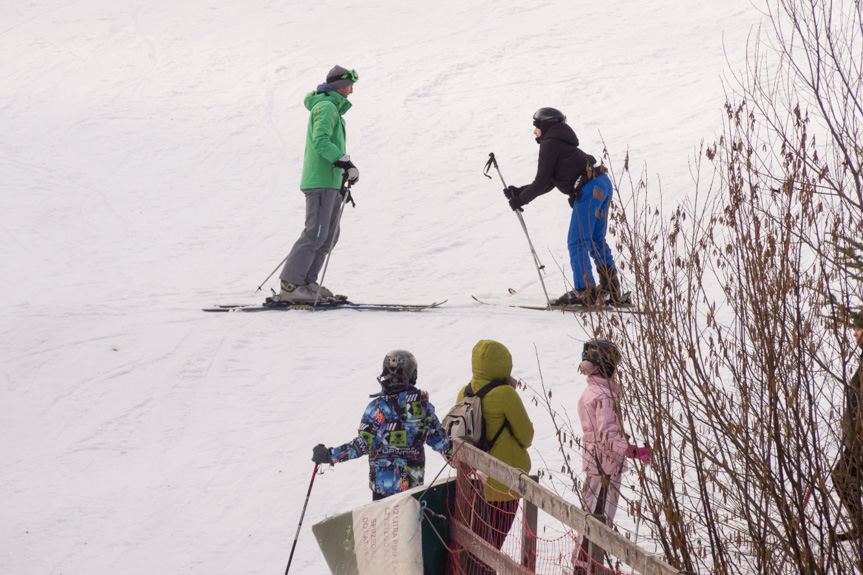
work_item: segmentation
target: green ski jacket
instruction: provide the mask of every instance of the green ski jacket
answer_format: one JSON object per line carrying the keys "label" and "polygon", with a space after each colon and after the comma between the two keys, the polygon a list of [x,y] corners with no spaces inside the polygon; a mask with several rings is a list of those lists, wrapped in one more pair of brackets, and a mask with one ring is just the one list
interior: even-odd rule
{"label": "green ski jacket", "polygon": [[333,162],[338,161],[346,152],[346,142],[345,123],[342,117],[352,106],[348,99],[333,91],[321,93],[314,91],[306,95],[304,101],[305,106],[310,112],[308,126],[302,175],[300,189],[327,188],[340,189],[344,169],[333,167]]}

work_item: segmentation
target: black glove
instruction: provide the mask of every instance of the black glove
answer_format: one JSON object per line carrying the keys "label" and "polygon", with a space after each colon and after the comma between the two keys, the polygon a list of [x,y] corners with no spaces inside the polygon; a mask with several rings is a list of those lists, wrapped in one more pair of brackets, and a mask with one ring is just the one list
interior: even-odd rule
{"label": "black glove", "polygon": [[336,161],[333,165],[338,168],[346,170],[348,183],[352,185],[357,184],[359,177],[359,172],[355,165],[351,161],[349,155],[344,155],[343,157]]}
{"label": "black glove", "polygon": [[333,163],[335,167],[339,168],[346,169],[356,166],[351,162],[349,155],[343,155],[341,158]]}
{"label": "black glove", "polygon": [[509,204],[513,211],[523,211],[521,208],[525,203],[518,194],[511,196]]}
{"label": "black glove", "polygon": [[331,464],[332,462],[330,455],[329,450],[324,444],[319,444],[313,448],[313,454],[312,461],[317,464]]}
{"label": "black glove", "polygon": [[503,193],[508,200],[518,195],[521,190],[521,188],[514,186],[509,186],[504,189]]}

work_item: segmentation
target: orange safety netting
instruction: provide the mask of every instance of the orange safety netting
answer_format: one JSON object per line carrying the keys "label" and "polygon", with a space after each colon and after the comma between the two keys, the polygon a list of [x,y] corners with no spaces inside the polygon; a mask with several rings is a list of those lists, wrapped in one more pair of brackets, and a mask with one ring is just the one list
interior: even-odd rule
{"label": "orange safety netting", "polygon": [[[515,563],[525,567],[525,572],[554,575],[618,575],[620,571],[598,564],[581,547],[582,540],[572,529],[540,511],[534,528],[525,518],[525,504],[521,499],[513,497],[507,488],[496,482],[487,480],[456,453],[452,463],[454,468],[466,471],[465,476],[453,482],[455,493],[449,512],[451,521],[461,523]],[[494,575],[495,570],[487,566],[453,540],[449,546],[451,550],[447,568],[447,575]],[[552,538],[540,536],[538,532],[557,534]]]}

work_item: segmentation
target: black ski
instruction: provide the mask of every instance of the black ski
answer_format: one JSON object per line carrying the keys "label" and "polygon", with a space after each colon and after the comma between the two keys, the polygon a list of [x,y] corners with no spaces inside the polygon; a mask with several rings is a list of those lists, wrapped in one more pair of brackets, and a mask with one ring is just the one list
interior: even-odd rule
{"label": "black ski", "polygon": [[483,305],[508,307],[524,309],[550,311],[577,312],[582,313],[605,312],[614,312],[636,314],[645,313],[636,308],[634,304],[630,304],[619,306],[604,305],[602,306],[593,306],[565,305],[539,306],[512,304],[501,304],[488,302],[481,300],[475,296],[471,296],[474,300]]}
{"label": "black ski", "polygon": [[322,302],[315,306],[308,304],[268,305],[246,304],[217,305],[202,309],[207,312],[251,312],[303,310],[308,311],[319,311],[343,309],[350,309],[363,311],[417,312],[442,306],[447,300],[430,304],[371,304],[340,302]]}

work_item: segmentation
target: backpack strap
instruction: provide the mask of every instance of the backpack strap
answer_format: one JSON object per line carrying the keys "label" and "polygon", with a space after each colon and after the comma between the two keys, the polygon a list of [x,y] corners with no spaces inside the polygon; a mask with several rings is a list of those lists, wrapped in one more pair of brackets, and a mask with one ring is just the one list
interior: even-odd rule
{"label": "backpack strap", "polygon": [[[494,380],[487,384],[474,394],[481,399],[494,388],[499,387],[503,385],[508,385],[508,382],[501,380]],[[470,388],[470,384],[468,384],[467,388]],[[471,395],[474,395],[472,392]]]}
{"label": "backpack strap", "polygon": [[504,429],[509,430],[511,436],[513,435],[511,427],[508,420],[504,419],[504,424],[500,427],[498,431],[489,443],[488,451],[490,451],[502,433]]}
{"label": "backpack strap", "polygon": [[[465,389],[465,396],[470,391],[469,395],[479,397],[481,400],[493,389],[501,386],[508,385],[508,382],[503,380],[493,380],[480,389],[475,395],[472,391],[469,383]],[[504,430],[505,429],[509,430],[511,437],[513,434],[512,429],[508,420],[504,419],[504,422],[495,435],[491,440],[488,445],[487,451],[490,451]],[[483,422],[485,419],[484,414],[483,416]]]}

